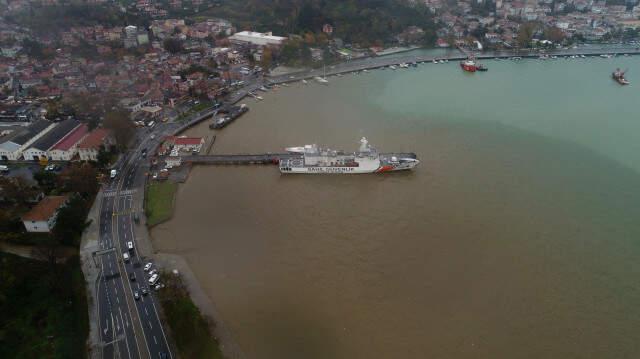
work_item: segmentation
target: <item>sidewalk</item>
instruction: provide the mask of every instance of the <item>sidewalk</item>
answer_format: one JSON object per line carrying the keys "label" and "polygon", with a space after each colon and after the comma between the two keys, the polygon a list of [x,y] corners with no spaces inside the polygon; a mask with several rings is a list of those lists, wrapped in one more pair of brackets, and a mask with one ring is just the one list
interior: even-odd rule
{"label": "sidewalk", "polygon": [[88,352],[88,358],[93,359],[101,359],[101,339],[98,327],[98,320],[97,316],[98,310],[97,306],[98,302],[95,296],[99,270],[94,264],[91,253],[99,248],[99,217],[102,198],[102,192],[99,192],[92,206],[87,219],[92,221],[90,225],[83,234],[80,246],[80,256],[81,268],[84,275],[87,292],[87,299],[89,318]]}

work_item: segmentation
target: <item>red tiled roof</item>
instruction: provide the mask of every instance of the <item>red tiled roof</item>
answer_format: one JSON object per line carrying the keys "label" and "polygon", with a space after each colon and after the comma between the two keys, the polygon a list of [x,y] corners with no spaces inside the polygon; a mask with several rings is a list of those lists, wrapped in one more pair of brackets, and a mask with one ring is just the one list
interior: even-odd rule
{"label": "red tiled roof", "polygon": [[96,148],[96,150],[99,146],[103,144],[105,138],[109,135],[109,131],[102,128],[100,128],[93,131],[86,136],[78,146],[78,148],[85,148],[83,149]]}
{"label": "red tiled roof", "polygon": [[43,221],[47,220],[53,216],[57,209],[67,200],[67,196],[47,196],[21,218],[25,221]]}
{"label": "red tiled roof", "polygon": [[52,150],[65,150],[65,151],[69,149],[84,137],[88,133],[88,128],[86,124],[81,124],[75,128],[58,142],[58,143],[53,146]]}

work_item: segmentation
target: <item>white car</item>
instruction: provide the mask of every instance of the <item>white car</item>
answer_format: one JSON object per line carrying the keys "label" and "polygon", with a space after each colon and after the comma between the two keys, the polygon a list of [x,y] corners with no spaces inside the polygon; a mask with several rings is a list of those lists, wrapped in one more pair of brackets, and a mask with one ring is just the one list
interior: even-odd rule
{"label": "white car", "polygon": [[133,244],[132,240],[131,242],[130,240],[128,243],[127,241],[127,246],[130,251],[132,251],[134,249]]}
{"label": "white car", "polygon": [[153,285],[157,283],[159,279],[159,275],[158,274],[154,274],[149,278],[148,283],[151,285]]}
{"label": "white car", "polygon": [[152,268],[152,263],[150,262],[146,264],[145,265],[143,268],[143,269],[145,272],[150,270],[151,266]]}
{"label": "white car", "polygon": [[130,257],[129,258],[129,254],[125,252],[123,254],[123,258],[124,262],[128,262]]}

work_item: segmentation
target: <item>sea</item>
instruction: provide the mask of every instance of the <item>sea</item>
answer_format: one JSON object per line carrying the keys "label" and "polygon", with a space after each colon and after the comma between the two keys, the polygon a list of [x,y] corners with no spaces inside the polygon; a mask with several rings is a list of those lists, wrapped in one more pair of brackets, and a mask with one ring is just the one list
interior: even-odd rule
{"label": "sea", "polygon": [[[412,172],[375,175],[281,175],[276,166],[196,166],[178,192],[173,219],[152,229],[154,245],[158,251],[184,256],[247,358],[640,358],[640,90],[640,56],[610,58],[483,61],[488,73],[464,73],[456,62],[420,65],[416,68],[380,70],[329,78],[329,85],[296,83],[259,94],[264,100],[244,99],[251,110],[226,128],[212,132],[206,122],[188,131],[186,135],[216,136],[212,154],[281,152],[285,147],[315,143],[337,149],[356,150],[362,136],[381,152],[415,152],[422,163]],[[628,69],[629,86],[621,86],[610,78],[615,68]]]}

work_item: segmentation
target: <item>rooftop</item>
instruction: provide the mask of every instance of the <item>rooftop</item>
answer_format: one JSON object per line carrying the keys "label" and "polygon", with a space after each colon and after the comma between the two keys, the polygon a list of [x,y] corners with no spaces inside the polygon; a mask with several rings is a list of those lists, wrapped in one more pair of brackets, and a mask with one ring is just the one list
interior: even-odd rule
{"label": "rooftop", "polygon": [[23,145],[33,138],[35,136],[44,130],[51,125],[51,122],[44,120],[40,120],[33,123],[27,127],[27,131],[11,139],[11,143],[12,142],[19,145]]}
{"label": "rooftop", "polygon": [[43,151],[49,150],[53,146],[66,136],[73,130],[77,127],[80,126],[80,122],[74,119],[69,119],[59,123],[45,135],[33,143],[29,148],[34,148]]}
{"label": "rooftop", "polygon": [[67,199],[67,196],[47,196],[22,217],[23,221],[44,221],[49,219],[56,213],[57,209],[63,205]]}
{"label": "rooftop", "polygon": [[52,148],[58,150],[68,150],[81,140],[88,132],[88,127],[86,124],[82,124],[74,129],[69,133]]}
{"label": "rooftop", "polygon": [[103,143],[105,138],[109,135],[109,131],[103,128],[100,128],[93,131],[82,140],[78,146],[78,148],[90,149],[91,148],[99,148]]}

